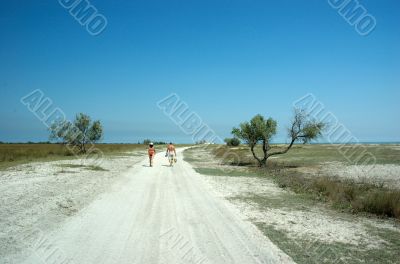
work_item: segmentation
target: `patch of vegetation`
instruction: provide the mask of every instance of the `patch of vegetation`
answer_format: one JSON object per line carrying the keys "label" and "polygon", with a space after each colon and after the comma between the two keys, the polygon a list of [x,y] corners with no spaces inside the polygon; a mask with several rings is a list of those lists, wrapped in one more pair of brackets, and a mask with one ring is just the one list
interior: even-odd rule
{"label": "patch of vegetation", "polygon": [[[380,186],[343,180],[341,181],[319,175],[318,177],[303,174],[294,168],[311,167],[329,161],[346,161],[337,150],[337,146],[327,145],[296,145],[290,154],[272,160],[267,164],[267,168],[260,169],[252,160],[250,150],[242,147],[233,149],[226,146],[213,146],[206,149],[210,154],[232,168],[229,173],[234,170],[243,177],[248,171],[268,180],[273,180],[281,188],[291,190],[291,192],[285,192],[274,195],[248,193],[228,199],[232,201],[238,200],[242,202],[247,202],[258,207],[259,212],[270,208],[289,210],[308,211],[316,206],[322,206],[327,205],[333,208],[332,215],[337,214],[337,210],[343,212],[367,214],[367,212],[380,216],[389,216],[394,214],[400,204],[397,191],[390,190]],[[290,238],[285,231],[275,229],[273,225],[260,222],[256,224],[262,232],[298,263],[399,263],[400,255],[400,233],[395,231],[374,226],[370,228],[369,233],[378,237],[387,242],[383,244],[381,248],[372,249],[362,244],[355,246],[339,243],[327,243],[316,240],[311,241],[306,238]],[[392,164],[398,161],[390,155],[392,146],[371,146],[371,148],[383,148],[377,159],[382,161],[386,164]],[[233,151],[241,162],[226,157],[226,151]],[[218,172],[205,168],[204,174],[218,174]],[[198,164],[206,167],[206,162]],[[282,148],[278,144],[275,148]]]}
{"label": "patch of vegetation", "polygon": [[74,171],[71,171],[63,169],[61,170],[56,173],[55,172],[55,176],[57,174],[65,174],[63,173],[67,174],[66,173],[70,174],[74,174],[78,172]]}
{"label": "patch of vegetation", "polygon": [[235,202],[237,200],[252,204],[257,204],[259,211],[264,211],[269,208],[280,209],[288,208],[291,210],[308,211],[310,207],[314,207],[318,202],[309,198],[307,195],[301,195],[290,193],[285,193],[277,195],[260,195],[249,193],[244,196],[236,196],[227,199]]}
{"label": "patch of vegetation", "polygon": [[[395,164],[400,165],[400,148],[396,145],[324,145],[317,144],[313,145],[294,145],[291,151],[281,156],[277,156],[274,161],[279,161],[288,165],[299,166],[312,166],[330,162],[339,162],[349,165],[354,164],[351,158],[347,158],[341,153],[362,153],[363,151],[367,151],[373,155],[376,159],[376,164]],[[218,158],[222,158],[228,151],[233,152],[238,155],[241,163],[254,163],[252,155],[248,147],[242,147],[238,150],[233,150],[226,146],[217,146],[208,149]],[[271,145],[272,150],[277,151],[283,151],[286,147],[280,144]],[[258,156],[262,154],[262,150],[259,146],[255,148],[255,152]],[[371,159],[368,164],[373,164],[375,160]]]}
{"label": "patch of vegetation", "polygon": [[[20,164],[28,163],[34,161],[48,161],[68,159],[72,159],[76,157],[81,157],[78,153],[73,151],[73,150],[62,144],[0,144],[0,170],[3,169]],[[93,146],[98,149],[106,155],[126,154],[126,152],[136,151],[141,150],[145,151],[148,146],[133,144],[97,144]]]}
{"label": "patch of vegetation", "polygon": [[184,156],[184,159],[183,160],[190,163],[195,162],[199,162],[202,160],[197,158],[192,157]]}
{"label": "patch of vegetation", "polygon": [[[400,237],[400,233],[392,230],[374,227],[370,226],[369,232],[372,236],[376,236],[387,242],[380,248],[364,250],[368,247],[364,244],[357,247],[351,245],[339,243],[327,243],[316,240],[310,240],[298,238],[288,237],[286,232],[275,229],[273,225],[260,222],[256,222],[257,227],[270,239],[298,263],[367,263],[395,263],[399,259]],[[309,195],[305,194],[282,193],[276,196],[272,195],[258,195],[250,194],[246,196],[239,196],[228,199],[233,201],[237,200],[257,205],[259,211],[264,211],[269,208],[306,211],[315,206],[320,202],[309,198]]]}
{"label": "patch of vegetation", "polygon": [[390,229],[386,229],[382,228],[377,229],[374,227],[370,227],[369,230],[370,233],[379,237],[383,240],[387,242],[384,246],[384,248],[379,250],[371,250],[370,254],[369,254],[372,260],[377,260],[373,263],[399,263],[400,257],[400,233]]}
{"label": "patch of vegetation", "polygon": [[99,171],[109,171],[99,166],[93,165],[89,165],[73,164],[61,164],[60,167],[65,168],[80,168],[88,170]]}
{"label": "patch of vegetation", "polygon": [[[189,148],[184,151],[183,154],[184,161],[186,161],[190,163],[192,162],[201,163],[206,163],[210,162],[214,160],[214,156],[207,151],[204,151],[209,148],[213,148],[215,147],[211,145],[208,145],[204,146],[198,146]],[[200,151],[200,156],[199,154]]]}
{"label": "patch of vegetation", "polygon": [[[274,179],[280,188],[287,188],[299,194],[305,194],[316,200],[326,202],[330,204],[337,209],[354,213],[368,213],[383,217],[392,217],[400,219],[400,190],[394,190],[367,183],[357,183],[353,181],[336,179],[323,175],[310,177],[291,168],[312,166],[321,164],[309,160],[314,159],[320,162],[328,160],[333,161],[345,158],[337,151],[338,146],[326,145],[313,145],[311,146],[295,146],[292,152],[279,159],[269,161],[266,168],[257,169],[254,165],[249,162],[252,159],[248,150],[243,149],[233,150],[225,146],[221,146],[211,150],[215,157],[220,159],[226,156],[225,152],[234,152],[241,162],[236,165],[249,166],[254,170],[258,170],[265,176]],[[375,153],[380,153],[377,159],[388,163],[392,162],[397,163],[398,156],[391,161],[393,148],[392,146],[366,146],[370,149],[375,149]],[[234,164],[232,160],[226,159],[222,161],[228,165]],[[293,160],[293,156],[289,155],[294,155],[297,157],[305,157],[301,160]],[[376,148],[383,149],[377,152]]]}
{"label": "patch of vegetation", "polygon": [[400,233],[396,232],[392,233],[388,231],[382,230],[378,232],[380,237],[389,243],[378,249],[367,249],[366,245],[353,246],[348,244],[338,243],[325,243],[318,240],[308,240],[288,237],[284,231],[276,230],[273,226],[262,223],[256,223],[257,227],[275,244],[287,254],[292,257],[295,262],[301,264],[314,264],[325,263],[329,264],[346,263],[380,263],[385,264],[398,263],[400,243]]}
{"label": "patch of vegetation", "polygon": [[[274,174],[272,176],[280,188],[289,188],[293,191],[300,194],[310,194],[314,199],[330,203],[335,208],[353,213],[361,213],[361,212],[374,214],[380,216],[400,218],[400,190],[393,190],[372,184],[364,183],[360,184],[349,180],[347,181],[330,178],[325,176],[307,177],[298,172],[285,170]],[[270,172],[265,175],[271,175]]]}
{"label": "patch of vegetation", "polygon": [[248,170],[246,171],[241,171],[229,169],[211,168],[195,168],[195,171],[199,173],[204,175],[215,176],[220,176],[239,177],[258,177],[261,175],[254,172]]}
{"label": "patch of vegetation", "polygon": [[224,141],[227,145],[228,146],[236,147],[240,145],[240,143],[241,143],[239,139],[234,137],[235,138],[226,138]]}
{"label": "patch of vegetation", "polygon": [[195,149],[197,148],[189,148],[191,149],[187,149],[183,152],[184,156],[183,154],[183,160],[190,163],[193,162],[200,162],[203,160],[199,157],[195,156]]}
{"label": "patch of vegetation", "polygon": [[85,165],[75,164],[60,164],[59,167],[66,168],[83,168],[87,167]]}
{"label": "patch of vegetation", "polygon": [[108,171],[108,170],[101,167],[102,166],[89,165],[91,166],[86,166],[87,171],[88,170],[99,171]]}

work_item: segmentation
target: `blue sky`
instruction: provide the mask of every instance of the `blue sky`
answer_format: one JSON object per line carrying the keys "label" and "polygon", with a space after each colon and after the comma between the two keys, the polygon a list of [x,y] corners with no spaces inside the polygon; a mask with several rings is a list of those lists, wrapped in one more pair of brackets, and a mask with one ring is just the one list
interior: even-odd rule
{"label": "blue sky", "polygon": [[221,138],[229,136],[231,128],[259,113],[276,119],[280,125],[276,141],[285,141],[286,130],[291,114],[293,101],[311,92],[361,141],[400,141],[399,103],[400,93],[400,1],[359,1],[377,21],[376,29],[369,36],[360,36],[326,1],[316,0],[302,1],[290,0],[270,1],[262,0],[230,1],[226,0],[178,1],[135,1],[90,1],[107,19],[108,25],[100,35],[92,37],[56,0],[48,1],[2,1],[0,13],[0,141],[30,141],[47,140],[48,133],[42,123],[20,103],[20,98],[38,88],[72,119],[77,112],[84,112],[102,121],[105,129],[104,142],[136,142],[145,138],[190,143],[191,137],[185,134],[156,107],[156,102],[172,93],[178,94],[188,105],[191,111],[196,112]]}

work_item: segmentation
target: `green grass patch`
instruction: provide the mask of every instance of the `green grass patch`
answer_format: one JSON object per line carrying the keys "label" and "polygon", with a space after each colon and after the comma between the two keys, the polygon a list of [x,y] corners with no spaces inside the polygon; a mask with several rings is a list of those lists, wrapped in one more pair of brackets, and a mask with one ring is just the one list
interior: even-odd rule
{"label": "green grass patch", "polygon": [[79,173],[75,171],[70,171],[63,169],[62,170],[57,172],[56,175],[57,173],[64,174],[69,173],[67,174],[75,173]]}
{"label": "green grass patch", "polygon": [[192,156],[188,157],[190,156],[186,155],[184,157],[184,161],[191,163],[192,162],[200,162],[203,161],[199,158],[196,158]]}
{"label": "green grass patch", "polygon": [[352,256],[348,245],[336,243],[334,244],[329,244],[323,243],[317,240],[309,240],[295,239],[288,237],[286,232],[280,230],[276,230],[273,226],[262,223],[255,223],[258,228],[276,245],[288,255],[297,263],[302,264],[314,264],[324,263],[328,264],[345,263],[349,262],[338,262],[342,259],[353,260],[349,263],[361,263]]}
{"label": "green grass patch", "polygon": [[258,195],[250,193],[243,196],[236,196],[227,199],[233,201],[237,200],[252,204],[256,204],[260,211],[264,211],[270,208],[276,209],[280,209],[287,208],[291,210],[308,211],[310,207],[312,207],[318,204],[318,202],[310,198],[306,195],[300,195],[287,192],[277,195]]}
{"label": "green grass patch", "polygon": [[288,255],[292,257],[295,262],[301,264],[314,264],[324,263],[328,264],[347,263],[375,263],[390,264],[399,263],[400,255],[399,251],[400,247],[400,233],[382,229],[375,233],[389,243],[386,245],[382,245],[382,248],[376,249],[369,249],[364,245],[355,246],[341,243],[326,243],[316,240],[295,239],[287,236],[286,232],[277,230],[272,226],[264,223],[256,223],[257,227],[275,244]]}
{"label": "green grass patch", "polygon": [[91,166],[86,166],[87,171],[88,170],[97,171],[108,171],[108,170],[101,167],[102,166],[89,165]]}
{"label": "green grass patch", "polygon": [[[207,150],[208,146],[207,148],[204,146],[195,146],[185,150],[183,153],[184,161],[191,163],[207,163],[213,161],[214,157],[212,154],[207,151],[203,151],[203,150]],[[199,151],[201,151],[201,155],[199,155]],[[208,145],[211,146],[213,145]]]}
{"label": "green grass patch", "polygon": [[99,171],[109,171],[99,166],[93,165],[89,165],[71,164],[62,164],[58,166],[62,167],[63,169],[66,168],[70,168],[75,169],[80,168],[88,170]]}
{"label": "green grass patch", "polygon": [[87,167],[85,165],[75,164],[60,164],[59,167],[66,168],[83,168]]}
{"label": "green grass patch", "polygon": [[229,169],[209,168],[195,168],[195,171],[199,173],[204,175],[215,176],[220,176],[239,177],[260,177],[260,174],[250,171],[241,171]]}

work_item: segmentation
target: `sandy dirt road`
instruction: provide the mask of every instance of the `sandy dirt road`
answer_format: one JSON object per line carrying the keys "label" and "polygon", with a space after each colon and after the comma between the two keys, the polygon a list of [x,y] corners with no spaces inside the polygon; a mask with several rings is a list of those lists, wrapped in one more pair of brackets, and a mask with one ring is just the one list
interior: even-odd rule
{"label": "sandy dirt road", "polygon": [[70,218],[54,231],[47,234],[45,230],[37,230],[31,234],[38,240],[30,246],[30,256],[24,263],[149,263],[197,263],[238,263],[242,264],[261,263],[292,263],[291,259],[281,251],[266,238],[249,222],[244,220],[240,214],[227,202],[215,196],[211,187],[204,182],[201,175],[197,174],[190,165],[182,160],[182,148],[178,152],[178,162],[173,168],[169,167],[163,153],[156,155],[154,168],[147,167],[147,159],[140,162],[125,173],[118,182],[111,187],[109,192],[105,193],[76,215]]}

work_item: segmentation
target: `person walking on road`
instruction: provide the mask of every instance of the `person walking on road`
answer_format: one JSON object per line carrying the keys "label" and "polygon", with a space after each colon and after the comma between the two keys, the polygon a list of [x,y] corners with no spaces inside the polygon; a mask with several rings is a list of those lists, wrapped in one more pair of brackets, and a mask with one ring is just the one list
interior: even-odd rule
{"label": "person walking on road", "polygon": [[154,147],[154,145],[155,144],[151,143],[149,145],[148,151],[149,159],[150,167],[153,167],[153,160],[156,153],[156,151]]}
{"label": "person walking on road", "polygon": [[169,161],[171,167],[173,167],[174,163],[176,163],[176,151],[175,146],[171,143],[173,142],[169,143],[168,148],[167,146],[166,156],[168,157]]}

